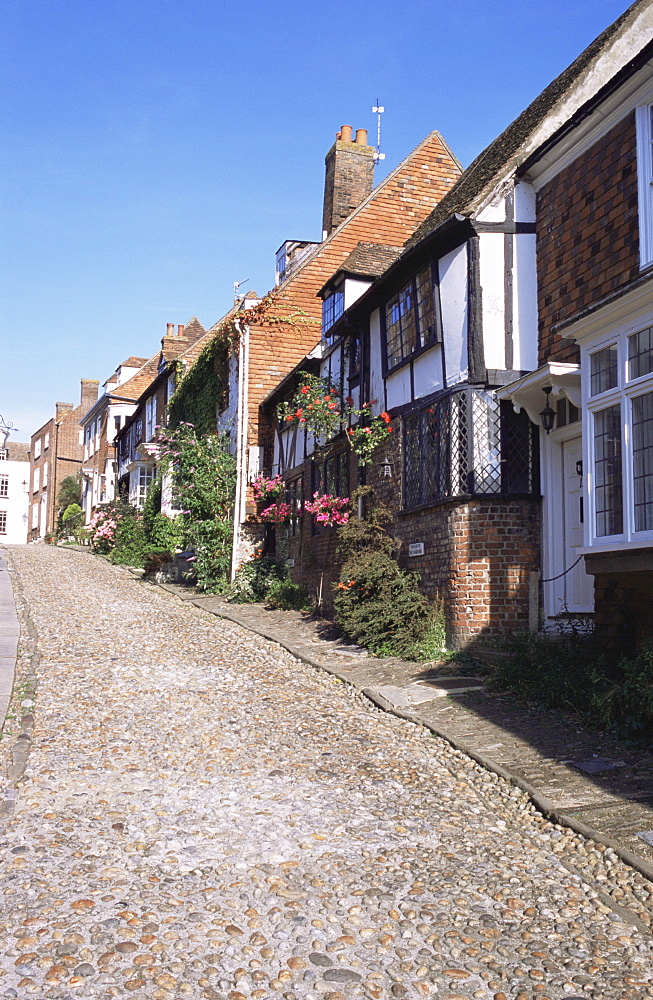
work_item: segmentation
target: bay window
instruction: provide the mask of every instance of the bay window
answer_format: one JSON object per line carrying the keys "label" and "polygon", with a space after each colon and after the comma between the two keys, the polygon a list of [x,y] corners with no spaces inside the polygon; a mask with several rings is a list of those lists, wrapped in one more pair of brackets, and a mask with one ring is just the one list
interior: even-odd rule
{"label": "bay window", "polygon": [[404,509],[410,509],[461,496],[531,495],[539,493],[538,432],[525,413],[515,414],[512,404],[499,401],[494,393],[483,389],[465,389],[446,394],[403,417],[404,447]]}

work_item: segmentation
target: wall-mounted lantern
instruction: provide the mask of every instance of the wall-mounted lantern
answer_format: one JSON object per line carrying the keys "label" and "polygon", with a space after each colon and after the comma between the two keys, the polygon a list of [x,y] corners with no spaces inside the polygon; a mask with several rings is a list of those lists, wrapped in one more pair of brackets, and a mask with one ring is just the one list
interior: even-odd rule
{"label": "wall-mounted lantern", "polygon": [[555,422],[556,414],[555,410],[550,405],[549,400],[549,396],[552,390],[552,386],[545,386],[542,390],[546,395],[546,404],[544,409],[540,413],[541,423],[548,436],[553,428]]}

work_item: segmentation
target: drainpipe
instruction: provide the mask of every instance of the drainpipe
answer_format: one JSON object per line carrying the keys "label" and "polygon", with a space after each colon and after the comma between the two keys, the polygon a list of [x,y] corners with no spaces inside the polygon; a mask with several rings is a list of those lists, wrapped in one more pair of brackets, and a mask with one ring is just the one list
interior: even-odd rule
{"label": "drainpipe", "polygon": [[239,351],[239,368],[237,414],[236,464],[237,477],[235,498],[231,572],[232,582],[236,573],[238,552],[242,534],[241,529],[246,505],[247,473],[248,406],[249,348],[249,327],[246,323],[241,326],[240,319],[235,319],[235,325],[240,334]]}

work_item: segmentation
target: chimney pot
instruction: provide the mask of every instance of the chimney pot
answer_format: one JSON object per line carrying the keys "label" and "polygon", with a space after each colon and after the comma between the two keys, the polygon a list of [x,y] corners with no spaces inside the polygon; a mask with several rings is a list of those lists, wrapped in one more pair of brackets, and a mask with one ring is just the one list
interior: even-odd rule
{"label": "chimney pot", "polygon": [[179,337],[183,337],[185,328],[185,325],[182,324],[178,324],[177,331],[177,336]]}
{"label": "chimney pot", "polygon": [[166,336],[171,337],[169,336],[174,336],[174,323],[168,323],[167,322],[166,327],[167,325]]}
{"label": "chimney pot", "polygon": [[352,142],[352,127],[348,125],[343,125],[340,130],[341,134],[341,141]]}
{"label": "chimney pot", "polygon": [[357,129],[356,132],[355,143],[361,145],[367,145],[367,129]]}
{"label": "chimney pot", "polygon": [[336,141],[340,141],[342,137],[342,135],[341,131],[338,131],[336,134]]}

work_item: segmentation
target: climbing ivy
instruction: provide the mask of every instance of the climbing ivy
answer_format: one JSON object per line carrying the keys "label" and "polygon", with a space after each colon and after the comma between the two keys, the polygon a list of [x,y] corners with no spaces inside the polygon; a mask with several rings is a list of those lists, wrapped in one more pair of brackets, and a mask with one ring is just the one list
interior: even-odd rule
{"label": "climbing ivy", "polygon": [[231,339],[227,334],[227,330],[219,330],[203,349],[194,364],[186,372],[181,363],[177,363],[176,379],[177,387],[169,403],[168,420],[169,427],[174,428],[184,421],[195,425],[199,434],[215,432],[217,412],[225,407],[228,388],[229,361]]}
{"label": "climbing ivy", "polygon": [[184,421],[194,425],[198,434],[215,433],[217,424],[217,413],[226,406],[227,399],[230,357],[239,344],[240,334],[239,320],[251,327],[269,325],[276,327],[306,325],[319,327],[320,321],[307,316],[303,310],[291,307],[280,292],[273,291],[243,313],[231,313],[225,318],[216,331],[215,335],[203,349],[194,364],[186,370],[181,362],[176,363],[176,390],[169,403],[168,426],[174,428]]}

